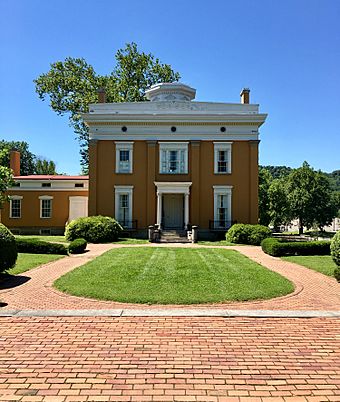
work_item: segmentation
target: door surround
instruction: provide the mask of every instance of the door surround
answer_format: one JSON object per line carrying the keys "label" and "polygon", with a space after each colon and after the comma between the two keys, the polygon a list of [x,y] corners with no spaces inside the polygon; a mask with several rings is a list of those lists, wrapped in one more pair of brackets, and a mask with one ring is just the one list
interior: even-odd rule
{"label": "door surround", "polygon": [[192,184],[192,182],[154,182],[157,189],[157,218],[156,222],[159,227],[162,228],[162,199],[163,194],[184,194],[184,221],[185,229],[187,228],[189,221],[189,203],[190,187]]}

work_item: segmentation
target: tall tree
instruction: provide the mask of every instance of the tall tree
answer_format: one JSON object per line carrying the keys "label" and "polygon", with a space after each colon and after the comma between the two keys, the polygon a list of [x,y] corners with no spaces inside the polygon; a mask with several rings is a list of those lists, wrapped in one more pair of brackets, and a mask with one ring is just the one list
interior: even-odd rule
{"label": "tall tree", "polygon": [[260,224],[267,226],[269,225],[271,219],[269,213],[269,198],[268,194],[269,188],[273,179],[271,175],[267,169],[261,168],[259,170],[259,220]]}
{"label": "tall tree", "polygon": [[13,178],[13,174],[12,170],[8,167],[1,164],[1,161],[6,160],[7,155],[8,153],[8,149],[4,149],[0,151],[0,222],[1,220],[1,209],[3,208],[4,204],[8,199],[8,197],[6,193],[7,189],[14,184]]}
{"label": "tall tree", "polygon": [[88,111],[89,104],[97,102],[97,92],[100,88],[104,88],[106,93],[108,102],[145,101],[145,89],[156,83],[178,81],[180,77],[179,73],[174,71],[169,64],[163,64],[150,53],[139,52],[136,43],[127,43],[124,49],[119,49],[115,55],[116,64],[112,72],[107,75],[98,75],[92,66],[82,58],[67,57],[63,62],[59,61],[51,64],[50,70],[46,73],[41,75],[34,81],[36,85],[36,91],[40,99],[44,100],[48,97],[53,111],[60,115],[69,114],[69,124],[73,127],[80,144],[81,163],[84,174],[88,171],[88,128],[83,122],[80,114]]}
{"label": "tall tree", "polygon": [[303,227],[305,226],[309,229],[315,224],[322,226],[331,222],[331,221],[334,216],[334,210],[329,207],[331,200],[332,194],[329,181],[321,172],[317,172],[309,166],[308,162],[304,162],[302,166],[294,171],[288,176],[287,183],[287,189],[288,199],[293,217],[299,219],[299,233],[303,234]]}
{"label": "tall tree", "polygon": [[53,175],[57,174],[56,169],[56,164],[52,161],[44,159],[38,158],[36,161],[36,174],[45,175]]}
{"label": "tall tree", "polygon": [[0,151],[6,150],[2,155],[0,162],[1,165],[9,167],[10,163],[10,157],[8,151],[14,149],[20,152],[20,167],[21,175],[29,175],[35,173],[35,160],[36,156],[29,150],[29,146],[27,142],[21,141],[10,141],[0,140]]}
{"label": "tall tree", "polygon": [[269,202],[268,209],[270,220],[270,224],[276,229],[283,225],[288,224],[291,220],[291,213],[287,193],[285,182],[285,179],[274,179],[271,183],[268,190],[268,196]]}

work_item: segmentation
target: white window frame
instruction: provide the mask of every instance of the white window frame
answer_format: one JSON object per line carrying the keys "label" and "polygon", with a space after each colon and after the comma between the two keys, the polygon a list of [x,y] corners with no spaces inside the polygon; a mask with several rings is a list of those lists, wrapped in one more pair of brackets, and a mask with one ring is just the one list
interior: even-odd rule
{"label": "white window frame", "polygon": [[[10,218],[13,219],[21,219],[22,215],[22,204],[21,200],[23,199],[23,196],[19,196],[13,195],[15,196],[10,196],[10,212],[9,210]],[[19,200],[20,202],[20,216],[12,216],[12,201],[14,200]]]}
{"label": "white window frame", "polygon": [[[134,142],[126,142],[119,141],[115,142],[116,150],[116,173],[123,174],[131,174],[133,171],[133,146]],[[128,170],[124,170],[121,165],[120,158],[120,151],[128,151],[129,153],[129,166]]]}
{"label": "white window frame", "polygon": [[226,220],[227,222],[231,222],[232,218],[232,190],[233,186],[229,186],[215,185],[214,187],[213,185],[214,195],[214,223],[218,221],[219,220],[218,215],[218,196],[223,195],[227,196],[227,213]]}
{"label": "white window frame", "polygon": [[[51,219],[52,217],[53,207],[53,203],[52,201],[54,197],[53,196],[43,195],[44,196],[39,196],[40,204],[40,218],[43,219]],[[42,214],[42,208],[43,200],[50,200],[51,202],[50,212],[50,216],[48,217],[43,217]]]}
{"label": "white window frame", "polygon": [[[159,170],[160,174],[188,174],[188,146],[189,142],[160,142],[159,145]],[[163,168],[164,163],[169,163],[165,160],[164,162],[164,152],[169,152],[171,151],[184,151],[184,161],[183,171],[178,172],[174,172],[164,171]]]}
{"label": "white window frame", "polygon": [[[231,170],[232,162],[232,142],[214,142],[214,174],[231,174],[232,168]],[[219,151],[225,151],[227,154],[227,171],[225,172],[220,172],[218,171]]]}
{"label": "white window frame", "polygon": [[120,204],[119,206],[120,195],[128,195],[128,225],[126,225],[127,229],[132,227],[133,205],[133,187],[135,186],[130,185],[124,186],[116,185],[114,186],[115,190],[115,218],[119,223],[119,214]]}

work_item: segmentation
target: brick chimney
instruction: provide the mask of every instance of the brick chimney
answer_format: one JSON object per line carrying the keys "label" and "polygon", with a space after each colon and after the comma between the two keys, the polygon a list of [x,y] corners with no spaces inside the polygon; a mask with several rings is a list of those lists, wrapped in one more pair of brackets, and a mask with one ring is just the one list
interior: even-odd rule
{"label": "brick chimney", "polygon": [[98,103],[106,103],[106,93],[104,88],[99,88],[97,92],[98,94]]}
{"label": "brick chimney", "polygon": [[20,176],[20,152],[15,150],[11,150],[10,153],[10,168],[13,170],[14,176]]}
{"label": "brick chimney", "polygon": [[241,99],[241,103],[244,104],[249,104],[250,94],[250,89],[248,88],[243,88],[240,94]]}

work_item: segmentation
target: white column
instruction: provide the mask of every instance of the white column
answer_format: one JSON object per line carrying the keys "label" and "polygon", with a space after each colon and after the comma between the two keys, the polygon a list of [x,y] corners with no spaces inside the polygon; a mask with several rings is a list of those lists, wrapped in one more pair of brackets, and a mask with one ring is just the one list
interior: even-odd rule
{"label": "white column", "polygon": [[162,221],[161,223],[162,217],[162,192],[161,194],[158,190],[157,193],[157,226],[158,224],[160,229],[161,227]]}
{"label": "white column", "polygon": [[184,219],[185,229],[187,229],[189,221],[189,194],[187,193],[185,193],[185,202],[184,215]]}

